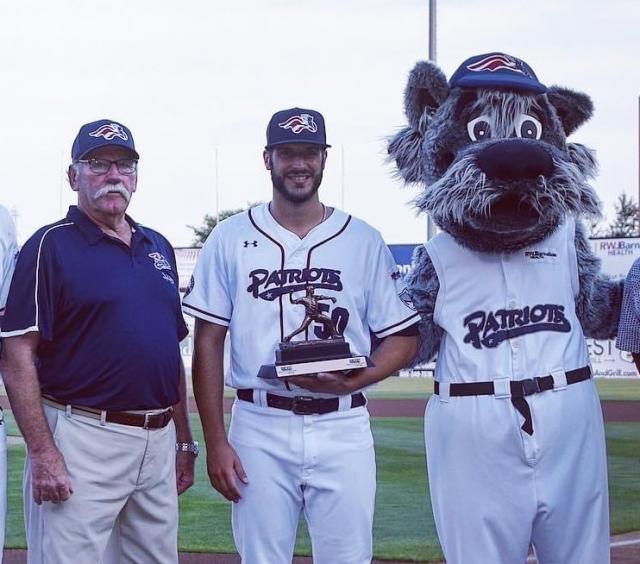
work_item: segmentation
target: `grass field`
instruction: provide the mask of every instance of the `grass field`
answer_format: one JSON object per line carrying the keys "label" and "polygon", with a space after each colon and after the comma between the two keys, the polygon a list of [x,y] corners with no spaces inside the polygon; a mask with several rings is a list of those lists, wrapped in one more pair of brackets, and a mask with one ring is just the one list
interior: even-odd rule
{"label": "grass field", "polygon": [[[372,420],[377,449],[378,471],[378,491],[374,532],[376,557],[389,559],[428,560],[441,558],[428,497],[421,418],[377,418]],[[612,531],[618,533],[640,529],[640,423],[611,423],[606,426],[611,498]],[[215,552],[235,552],[230,531],[230,505],[209,486],[204,467],[204,456],[198,458],[196,485],[180,498],[180,550]],[[24,547],[21,504],[21,474],[24,452],[22,445],[12,445],[9,454],[9,514],[6,547]],[[296,549],[297,554],[310,554],[310,542],[302,524]],[[197,417],[191,416],[196,439],[202,440],[201,430]],[[10,434],[16,434],[17,430],[11,416],[7,414],[7,429]]]}

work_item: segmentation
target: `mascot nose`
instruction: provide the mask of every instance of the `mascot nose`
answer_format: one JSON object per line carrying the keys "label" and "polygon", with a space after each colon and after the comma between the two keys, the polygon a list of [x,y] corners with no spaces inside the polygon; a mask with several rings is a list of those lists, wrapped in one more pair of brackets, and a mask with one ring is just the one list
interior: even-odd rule
{"label": "mascot nose", "polygon": [[488,178],[497,180],[512,181],[522,179],[534,179],[541,175],[548,176],[553,172],[553,161],[551,155],[536,143],[528,140],[513,139],[496,142],[488,146],[479,153],[476,158],[477,165]]}

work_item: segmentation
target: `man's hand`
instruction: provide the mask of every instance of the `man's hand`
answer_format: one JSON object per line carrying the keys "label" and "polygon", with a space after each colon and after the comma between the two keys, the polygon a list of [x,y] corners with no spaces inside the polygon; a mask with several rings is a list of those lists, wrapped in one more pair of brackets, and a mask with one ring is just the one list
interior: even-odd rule
{"label": "man's hand", "polygon": [[212,448],[207,447],[207,470],[210,481],[214,488],[230,501],[237,502],[242,497],[237,483],[236,478],[240,480],[243,484],[248,484],[248,479],[237,454],[227,441]]}
{"label": "man's hand", "polygon": [[53,447],[40,453],[30,452],[29,454],[31,466],[32,490],[34,501],[39,505],[44,501],[55,503],[63,502],[69,499],[73,492],[67,469],[62,455],[57,448]]}
{"label": "man's hand", "polygon": [[195,458],[194,454],[190,452],[178,451],[176,454],[176,483],[178,496],[180,495],[193,485],[194,481],[194,476]]}
{"label": "man's hand", "polygon": [[324,372],[314,375],[304,375],[286,378],[288,383],[305,389],[314,392],[335,394],[336,395],[343,395],[350,394],[355,391],[354,382],[350,377],[343,372]]}

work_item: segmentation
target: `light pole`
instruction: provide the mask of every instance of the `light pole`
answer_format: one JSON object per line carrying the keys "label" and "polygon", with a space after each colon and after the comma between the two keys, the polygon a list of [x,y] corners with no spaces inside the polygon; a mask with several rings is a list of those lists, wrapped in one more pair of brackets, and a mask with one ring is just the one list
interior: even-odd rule
{"label": "light pole", "polygon": [[[436,0],[429,0],[429,44],[428,51],[429,61],[436,63],[437,54],[436,53]],[[435,234],[435,226],[432,217],[427,213],[427,240],[430,240]]]}

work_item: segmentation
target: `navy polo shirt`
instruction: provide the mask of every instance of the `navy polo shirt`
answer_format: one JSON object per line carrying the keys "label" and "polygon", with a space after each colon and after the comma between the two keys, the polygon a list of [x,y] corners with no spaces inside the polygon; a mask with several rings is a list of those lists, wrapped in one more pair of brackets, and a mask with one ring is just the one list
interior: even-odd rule
{"label": "navy polo shirt", "polygon": [[131,247],[105,234],[77,207],[71,206],[65,219],[37,231],[21,249],[10,288],[0,336],[9,337],[37,331],[40,337],[37,366],[42,393],[54,397],[60,402],[111,410],[161,409],[179,402],[180,341],[189,333],[181,313],[175,257],[171,246],[162,235],[127,218],[133,229]]}

